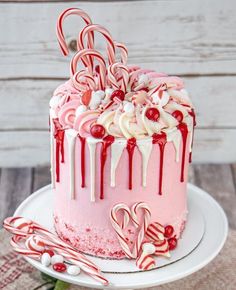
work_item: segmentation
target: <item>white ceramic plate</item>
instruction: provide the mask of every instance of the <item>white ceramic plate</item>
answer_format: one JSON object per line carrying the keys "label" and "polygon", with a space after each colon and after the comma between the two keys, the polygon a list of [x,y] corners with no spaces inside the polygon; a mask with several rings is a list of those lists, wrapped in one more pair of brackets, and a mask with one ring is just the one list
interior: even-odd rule
{"label": "white ceramic plate", "polygon": [[[173,252],[170,261],[163,259],[157,258],[158,269],[144,272],[137,272],[134,262],[125,260],[121,261],[107,260],[89,257],[105,272],[121,272],[121,268],[123,273],[106,273],[105,275],[110,282],[109,289],[120,288],[139,288],[150,287],[162,284],[176,280],[186,276],[198,270],[203,267],[215,257],[221,249],[227,237],[228,226],[226,217],[222,209],[219,205],[212,197],[202,190],[195,186],[188,184],[188,191],[189,219],[182,239],[179,243],[178,248]],[[52,207],[53,197],[50,189],[48,186],[39,190],[24,201],[17,209],[14,215],[27,217],[39,223],[53,231]],[[37,261],[27,258],[27,261],[39,270],[57,278],[75,284],[95,288],[103,288],[105,287],[83,273],[76,277],[58,273],[49,268],[43,266]]]}

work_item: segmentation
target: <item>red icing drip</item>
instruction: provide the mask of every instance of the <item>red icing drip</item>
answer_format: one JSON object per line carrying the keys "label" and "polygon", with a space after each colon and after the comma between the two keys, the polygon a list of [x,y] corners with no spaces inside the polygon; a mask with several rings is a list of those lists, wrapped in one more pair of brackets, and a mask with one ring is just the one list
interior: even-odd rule
{"label": "red icing drip", "polygon": [[100,175],[101,173],[100,182],[100,199],[104,199],[104,170],[105,164],[107,157],[107,150],[109,146],[113,143],[115,138],[113,136],[109,135],[105,137],[104,136],[101,149],[101,153],[100,158],[101,162]]}
{"label": "red icing drip", "polygon": [[180,131],[181,132],[183,145],[182,146],[182,154],[181,171],[181,176],[180,181],[183,182],[184,182],[184,173],[185,161],[186,145],[188,133],[188,128],[186,124],[184,123],[180,123],[178,126],[178,128]]}
{"label": "red icing drip", "polygon": [[133,167],[133,157],[134,151],[136,144],[136,139],[134,138],[132,138],[127,141],[127,147],[126,147],[128,152],[129,158],[129,186],[129,190],[132,190],[132,183]]}
{"label": "red icing drip", "polygon": [[[194,130],[194,128],[196,125],[196,117],[194,109],[192,109],[190,113],[189,111],[189,115],[193,118],[193,123],[192,134],[192,138],[191,149],[193,146]],[[192,150],[189,154],[189,163],[193,162],[192,161]]]}
{"label": "red icing drip", "polygon": [[79,137],[81,144],[81,187],[84,188],[85,186],[85,143],[86,139],[83,137],[79,136]]}
{"label": "red icing drip", "polygon": [[54,136],[56,140],[56,182],[59,182],[60,180],[60,152],[61,154],[61,162],[64,162],[64,130],[58,120],[59,119],[53,119],[54,126],[55,128],[54,132]]}
{"label": "red icing drip", "polygon": [[158,144],[160,149],[160,156],[159,173],[159,195],[162,195],[162,190],[163,174],[163,170],[164,156],[164,152],[165,146],[167,142],[167,138],[165,133],[163,132],[159,133],[161,134],[153,134],[153,144]]}

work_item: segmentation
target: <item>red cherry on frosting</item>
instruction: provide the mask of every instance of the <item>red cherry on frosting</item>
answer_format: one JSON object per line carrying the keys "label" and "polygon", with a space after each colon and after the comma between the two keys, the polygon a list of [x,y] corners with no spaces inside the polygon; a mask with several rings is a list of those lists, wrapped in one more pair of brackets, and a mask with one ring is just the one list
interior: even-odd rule
{"label": "red cherry on frosting", "polygon": [[65,272],[67,268],[67,266],[63,263],[56,263],[53,265],[53,269],[57,272]]}
{"label": "red cherry on frosting", "polygon": [[44,250],[43,253],[47,253],[51,256],[50,257],[54,256],[54,252],[51,250]]}
{"label": "red cherry on frosting", "polygon": [[171,237],[173,238],[168,239],[169,249],[170,251],[175,249],[177,246],[177,239],[175,237]]}
{"label": "red cherry on frosting", "polygon": [[169,238],[173,235],[174,231],[174,229],[171,225],[167,225],[165,228],[164,236],[167,238]]}
{"label": "red cherry on frosting", "polygon": [[105,129],[102,125],[98,124],[96,124],[92,126],[90,130],[91,135],[95,138],[98,138],[99,139],[104,137],[105,135]]}
{"label": "red cherry on frosting", "polygon": [[173,117],[177,119],[180,123],[182,122],[184,117],[182,112],[178,110],[177,110],[173,112],[172,115]]}
{"label": "red cherry on frosting", "polygon": [[121,100],[122,102],[125,98],[125,93],[121,90],[117,90],[113,91],[110,98],[111,98],[112,101],[115,97]]}
{"label": "red cherry on frosting", "polygon": [[157,122],[160,116],[160,113],[158,109],[156,108],[148,108],[146,111],[145,115],[148,119],[152,121]]}

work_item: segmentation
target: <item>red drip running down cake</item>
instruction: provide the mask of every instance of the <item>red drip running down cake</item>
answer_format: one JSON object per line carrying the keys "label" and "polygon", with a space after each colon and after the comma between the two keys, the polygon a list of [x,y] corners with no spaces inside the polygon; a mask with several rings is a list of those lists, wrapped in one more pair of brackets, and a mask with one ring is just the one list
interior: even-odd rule
{"label": "red drip running down cake", "polygon": [[[177,240],[180,236],[187,219],[186,189],[188,172],[188,165],[191,160],[193,133],[195,122],[194,110],[183,82],[179,77],[171,76],[148,69],[143,69],[138,66],[127,64],[128,51],[124,44],[117,42],[104,27],[92,24],[90,17],[83,11],[74,8],[67,10],[60,15],[57,25],[57,34],[60,47],[64,55],[69,54],[62,27],[64,19],[71,14],[76,14],[84,19],[84,28],[80,31],[77,43],[78,50],[72,58],[70,66],[71,78],[56,89],[50,101],[51,151],[51,175],[54,194],[54,217],[56,231],[60,237],[84,253],[107,258],[121,259],[127,256],[120,240],[119,231],[123,231],[127,246],[132,247],[137,239],[137,228],[134,222],[129,222],[125,229],[121,226],[117,231],[111,221],[111,210],[118,204],[131,208],[135,204],[141,202],[146,204],[150,213],[149,222],[158,222],[165,226],[172,225]],[[107,46],[106,53],[102,53],[96,50],[95,36],[99,33],[103,36]],[[117,219],[122,224],[122,212],[118,212]]]}

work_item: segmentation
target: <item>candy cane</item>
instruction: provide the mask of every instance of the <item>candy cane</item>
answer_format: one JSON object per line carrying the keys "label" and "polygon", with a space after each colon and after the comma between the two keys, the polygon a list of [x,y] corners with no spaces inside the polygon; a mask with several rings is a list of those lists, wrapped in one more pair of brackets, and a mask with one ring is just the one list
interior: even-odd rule
{"label": "candy cane", "polygon": [[155,241],[160,240],[164,240],[164,236],[165,230],[164,226],[157,222],[154,222],[148,226],[146,233],[147,238],[149,238],[151,240]]}
{"label": "candy cane", "polygon": [[[133,205],[131,209],[131,215],[134,223],[136,227],[140,227],[140,230],[134,246],[133,252],[136,258],[138,255],[145,236],[146,231],[148,227],[151,217],[151,212],[149,207],[146,203],[142,202],[138,202]],[[138,218],[138,214],[139,210],[142,210],[143,212],[143,221],[141,225],[140,222]]]}
{"label": "candy cane", "polygon": [[[99,32],[104,36],[107,41],[107,48],[108,60],[109,64],[111,64],[115,62],[115,47],[114,42],[111,35],[107,29],[99,25],[93,24],[89,24],[91,25],[88,25],[80,32],[79,37],[77,42],[78,50],[81,50],[85,48],[84,40],[87,34],[89,36],[90,34],[95,32],[95,31]],[[87,44],[88,48],[93,48],[93,44],[92,44],[90,39],[88,37],[88,41]]]}
{"label": "candy cane", "polygon": [[[36,239],[41,245],[43,244],[50,247],[55,250],[56,250],[61,254],[63,253],[65,257],[69,260],[76,260],[78,265],[88,274],[105,285],[109,282],[101,275],[98,267],[83,255],[77,251],[72,247],[64,242],[56,236],[49,231],[38,224],[28,220],[31,224],[31,227],[28,228],[31,233],[33,228],[34,237],[34,241]],[[11,245],[13,246],[14,250],[21,254],[34,258],[38,258],[40,254],[39,252],[31,249],[26,249],[24,244],[20,243],[23,239],[26,239],[32,235],[27,236],[23,231],[20,236],[14,236],[11,241]],[[11,233],[15,233],[16,229],[14,226],[14,222],[19,219],[24,219],[19,217],[13,217],[7,218],[4,222],[4,228]],[[19,233],[20,229],[17,229],[18,234]],[[33,248],[32,245],[27,247]]]}
{"label": "candy cane", "polygon": [[[133,254],[130,249],[125,236],[123,230],[128,225],[131,215],[129,207],[125,204],[121,203],[116,205],[111,209],[110,216],[111,223],[117,235],[120,245],[122,248],[126,256],[130,259],[134,258]],[[118,221],[118,217],[117,216],[118,212],[122,212],[123,214],[123,219],[121,223]]]}
{"label": "candy cane", "polygon": [[[114,63],[108,67],[108,73],[107,78],[111,85],[114,89],[122,89],[125,93],[127,90],[127,88],[129,80],[129,76],[128,67],[120,63]],[[121,79],[121,83],[120,85],[120,81]]]}
{"label": "candy cane", "polygon": [[[87,25],[92,23],[91,19],[90,18],[87,13],[86,14],[83,10],[76,8],[70,8],[61,13],[60,15],[57,22],[56,32],[58,41],[62,52],[65,56],[68,55],[69,52],[68,47],[65,40],[65,36],[64,35],[62,26],[65,19],[67,17],[70,15],[77,15],[81,17]],[[88,36],[89,42],[91,46],[89,47],[92,48],[93,48],[93,44],[94,38],[92,33],[91,32]]]}
{"label": "candy cane", "polygon": [[[106,66],[105,61],[101,54],[97,51],[92,49],[83,49],[75,54],[71,61],[71,67],[70,72],[71,70],[71,76],[73,77],[76,72],[77,65],[79,60],[81,59],[81,60],[86,56],[90,56],[97,59],[99,63],[99,89],[105,90],[106,78]],[[90,65],[88,67],[88,72],[91,76],[92,74],[92,65],[90,62]]]}
{"label": "candy cane", "polygon": [[8,231],[15,235],[21,236],[25,236],[31,233],[33,233],[33,225],[32,221],[22,217],[9,217],[4,220],[3,227]]}
{"label": "candy cane", "polygon": [[126,46],[122,43],[116,42],[118,41],[114,41],[114,43],[115,47],[119,48],[121,53],[121,62],[125,65],[127,63],[128,55],[128,50]]}
{"label": "candy cane", "polygon": [[11,238],[10,243],[13,248],[14,251],[24,256],[26,256],[34,259],[38,259],[41,255],[42,254],[36,251],[27,249],[23,247],[22,248],[22,243],[21,243],[24,238],[25,240],[25,237],[24,236],[20,236],[16,235]]}
{"label": "candy cane", "polygon": [[96,83],[94,77],[88,73],[84,70],[77,72],[73,75],[72,81],[75,87],[79,90],[83,92],[88,90],[89,89],[94,90],[95,92],[96,88]]}

